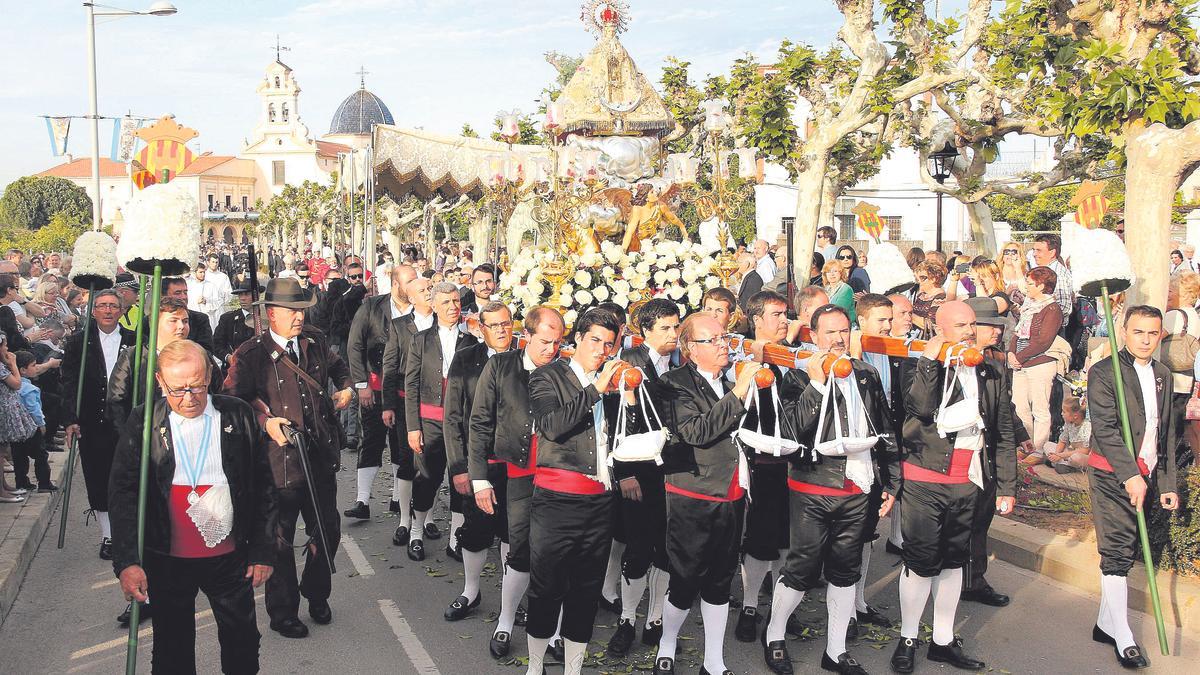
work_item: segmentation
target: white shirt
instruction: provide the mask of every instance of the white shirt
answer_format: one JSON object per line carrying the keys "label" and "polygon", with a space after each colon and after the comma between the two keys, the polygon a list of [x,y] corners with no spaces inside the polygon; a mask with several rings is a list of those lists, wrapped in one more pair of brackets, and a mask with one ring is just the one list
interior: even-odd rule
{"label": "white shirt", "polygon": [[376,283],[376,293],[379,295],[385,295],[390,294],[391,287],[390,273],[394,265],[385,263],[376,267],[373,274],[373,277]]}
{"label": "white shirt", "polygon": [[269,334],[274,341],[286,355],[288,345],[291,344],[294,351],[298,359],[300,352],[297,338],[288,339],[276,334],[273,330],[268,329]]}
{"label": "white shirt", "polygon": [[116,326],[112,332],[107,334],[103,331],[97,328],[100,343],[104,357],[106,372],[106,379],[110,377],[120,352],[121,340],[120,326]]}
{"label": "white shirt", "polygon": [[720,375],[713,375],[697,368],[697,371],[713,390],[719,400],[721,398],[725,395],[725,390]]}
{"label": "white shirt", "polygon": [[1143,461],[1152,474],[1158,461],[1157,440],[1159,422],[1158,397],[1152,363],[1140,364],[1135,360],[1134,369],[1137,374],[1142,393],[1146,422],[1144,434],[1139,453],[1139,457]]}
{"label": "white shirt", "polygon": [[646,344],[648,355],[655,369],[657,375],[661,376],[670,369],[671,354],[662,355],[658,353],[656,349],[648,344]]}
{"label": "white shirt", "polygon": [[414,308],[413,312],[414,324],[418,332],[424,330],[426,330],[432,326],[434,321],[434,316],[432,312],[427,315],[423,315],[416,313]]}
{"label": "white shirt", "polygon": [[[599,400],[595,405],[599,408],[599,423],[595,424],[596,457],[597,475],[590,477],[608,486],[608,471],[607,446],[608,440],[604,414],[603,401]],[[595,384],[596,378],[596,373],[587,374],[582,367],[574,358],[568,361],[571,370],[575,375],[582,389]],[[595,407],[593,407],[593,417],[595,414]]]}
{"label": "white shirt", "polygon": [[190,276],[185,279],[188,287],[188,309],[206,314],[209,318],[210,326],[215,327],[219,321],[220,315],[224,312],[228,297],[224,295],[219,283],[208,278],[200,280]]}
{"label": "white shirt", "polygon": [[452,326],[448,327],[439,325],[437,331],[442,353],[442,374],[444,379],[447,376],[456,348],[459,331],[457,326]]}
{"label": "white shirt", "polygon": [[[176,460],[172,484],[193,487],[201,485],[211,486],[229,484],[222,465],[221,445],[220,414],[216,411],[210,398],[206,407],[200,416],[193,418],[186,418],[174,412],[168,414]],[[202,440],[205,435],[206,426],[209,439],[206,454],[202,448]],[[196,484],[192,483],[193,478],[188,473],[189,468],[195,472],[198,468]],[[203,463],[196,466],[201,459],[200,454],[204,454]]]}
{"label": "white shirt", "polygon": [[763,279],[764,284],[773,279],[777,272],[778,268],[772,257],[768,254],[762,258],[757,260],[755,269]]}
{"label": "white shirt", "polygon": [[401,311],[396,305],[394,300],[390,299],[388,303],[390,310],[390,315],[393,320],[404,316],[413,313],[414,310],[412,305],[409,305],[407,309]]}
{"label": "white shirt", "polygon": [[27,315],[27,313],[23,305],[18,301],[14,300],[7,305],[14,313],[18,317]]}
{"label": "white shirt", "polygon": [[210,281],[216,286],[220,296],[221,306],[223,307],[228,304],[232,296],[232,287],[230,279],[224,272],[209,270],[206,273],[206,281]]}

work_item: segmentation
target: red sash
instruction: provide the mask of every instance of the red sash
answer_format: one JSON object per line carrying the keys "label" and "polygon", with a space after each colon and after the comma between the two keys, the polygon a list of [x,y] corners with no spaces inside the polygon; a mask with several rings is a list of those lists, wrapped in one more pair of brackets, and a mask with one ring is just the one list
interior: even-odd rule
{"label": "red sash", "polygon": [[[1092,467],[1112,474],[1114,471],[1109,461],[1097,452],[1093,450],[1089,456],[1088,464]],[[1136,461],[1140,472],[1142,476],[1149,476],[1150,472],[1148,467],[1142,458],[1138,457]]]}
{"label": "red sash", "polygon": [[382,390],[382,379],[380,375],[372,372],[373,373],[369,373],[368,384],[370,389],[377,392]]}
{"label": "red sash", "polygon": [[[186,499],[192,488],[186,485],[172,485],[168,506],[169,517],[171,522],[170,555],[174,557],[187,558],[204,558],[220,556],[233,552],[235,547],[232,535],[228,537],[211,549],[206,545],[202,536],[186,512],[190,505]],[[203,496],[211,486],[199,486],[195,489],[199,495]]]}
{"label": "red sash", "polygon": [[744,498],[745,490],[739,485],[739,471],[736,465],[730,486],[725,496],[721,497],[713,496],[694,492],[674,485],[669,482],[665,483],[665,491],[671,493],[699,500],[717,502],[734,502]]}
{"label": "red sash", "polygon": [[790,489],[799,493],[809,494],[817,496],[851,496],[863,494],[862,490],[854,483],[849,480],[845,480],[842,488],[836,488],[816,485],[795,480],[789,477],[788,480],[788,485]]}
{"label": "red sash", "polygon": [[961,484],[969,482],[968,472],[974,451],[963,449],[954,449],[947,473],[942,473],[928,469],[906,461],[902,463],[902,473],[904,480],[911,480],[919,482],[942,484]]}
{"label": "red sash", "polygon": [[538,467],[535,472],[534,479],[534,485],[541,488],[567,494],[582,495],[602,495],[606,493],[605,485],[578,472],[548,467]]}

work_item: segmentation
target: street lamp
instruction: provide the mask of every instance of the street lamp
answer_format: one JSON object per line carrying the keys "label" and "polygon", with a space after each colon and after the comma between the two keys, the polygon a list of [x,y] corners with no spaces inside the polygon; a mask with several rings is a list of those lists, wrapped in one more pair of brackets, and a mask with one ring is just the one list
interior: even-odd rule
{"label": "street lamp", "polygon": [[93,200],[93,230],[99,230],[101,218],[101,195],[99,161],[99,142],[96,51],[95,46],[95,17],[153,16],[171,16],[179,10],[169,2],[161,1],[153,3],[146,11],[128,10],[87,2],[82,3],[87,13],[90,111],[88,117],[91,123],[91,141],[92,149],[91,166],[95,196]]}
{"label": "street lamp", "polygon": [[[939,185],[944,185],[945,181],[952,175],[952,168],[959,154],[957,149],[952,140],[948,140],[941,149],[931,153],[928,157],[928,169],[931,176]],[[936,250],[942,251],[942,209],[943,193],[938,191],[936,197],[937,201],[936,230]]]}

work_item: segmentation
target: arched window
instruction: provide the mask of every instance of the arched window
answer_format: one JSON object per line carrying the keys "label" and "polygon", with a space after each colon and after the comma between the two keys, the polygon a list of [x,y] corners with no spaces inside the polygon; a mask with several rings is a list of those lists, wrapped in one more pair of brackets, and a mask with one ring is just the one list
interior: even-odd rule
{"label": "arched window", "polygon": [[286,102],[281,104],[281,110],[282,122],[287,123],[289,120],[289,113],[288,106]]}
{"label": "arched window", "polygon": [[274,80],[275,88],[281,88],[281,82],[279,76],[275,76]]}
{"label": "arched window", "polygon": [[275,108],[273,103],[268,103],[268,120],[272,123],[276,122],[276,113]]}

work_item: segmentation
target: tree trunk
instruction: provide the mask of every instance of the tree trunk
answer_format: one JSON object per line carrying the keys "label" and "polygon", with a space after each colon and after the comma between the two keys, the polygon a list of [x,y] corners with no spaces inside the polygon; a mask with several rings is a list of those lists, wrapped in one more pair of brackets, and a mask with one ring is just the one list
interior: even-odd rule
{"label": "tree trunk", "polygon": [[819,226],[826,171],[829,157],[826,150],[812,152],[810,162],[799,174],[795,182],[797,189],[797,203],[793,227],[794,231],[791,254],[791,261],[794,268],[797,287],[807,286],[815,245],[816,231]]}
{"label": "tree trunk", "polygon": [[313,240],[313,247],[318,250],[323,246],[324,240],[324,223],[322,220],[318,220],[314,225]]}
{"label": "tree trunk", "polygon": [[1170,233],[1172,209],[1175,194],[1200,161],[1200,123],[1194,122],[1179,130],[1172,130],[1159,123],[1146,127],[1128,124],[1125,131],[1127,164],[1126,172],[1125,239],[1136,279],[1128,305],[1147,304],[1158,307],[1165,307],[1169,274]]}
{"label": "tree trunk", "polygon": [[303,254],[306,242],[305,239],[306,229],[304,223],[298,220],[295,224],[295,245],[298,253]]}
{"label": "tree trunk", "polygon": [[986,256],[995,259],[998,248],[990,207],[981,199],[976,202],[964,203],[969,219],[973,239],[979,247],[977,254]]}
{"label": "tree trunk", "polygon": [[820,209],[817,224],[818,228],[825,225],[833,226],[837,229],[834,223],[834,212],[837,198],[840,196],[840,192],[835,181],[827,177],[823,183],[822,187]]}

